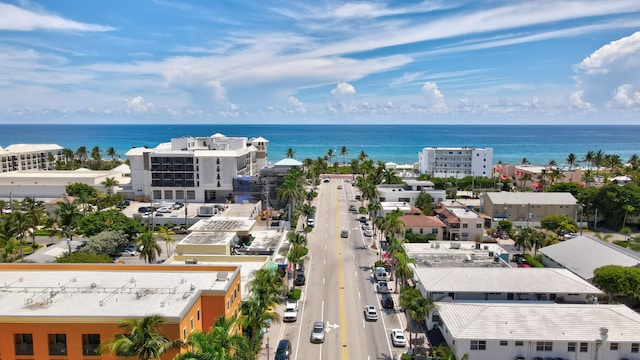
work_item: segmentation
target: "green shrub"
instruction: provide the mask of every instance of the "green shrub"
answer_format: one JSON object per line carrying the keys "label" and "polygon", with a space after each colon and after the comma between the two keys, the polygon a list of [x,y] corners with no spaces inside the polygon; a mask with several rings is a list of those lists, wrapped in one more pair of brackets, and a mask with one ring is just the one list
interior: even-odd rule
{"label": "green shrub", "polygon": [[287,295],[289,301],[298,301],[301,297],[302,290],[297,288],[293,289],[290,289]]}
{"label": "green shrub", "polygon": [[619,246],[627,248],[630,246],[630,243],[626,241],[622,240],[616,240],[612,242]]}
{"label": "green shrub", "polygon": [[544,266],[539,260],[540,257],[535,258],[529,254],[524,254],[525,259],[526,257],[527,262],[530,266],[540,268],[544,268]]}

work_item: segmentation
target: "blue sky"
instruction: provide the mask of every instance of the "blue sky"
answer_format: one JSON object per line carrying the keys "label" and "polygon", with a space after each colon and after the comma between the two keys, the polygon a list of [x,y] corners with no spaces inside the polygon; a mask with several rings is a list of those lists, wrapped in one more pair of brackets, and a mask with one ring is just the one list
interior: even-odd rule
{"label": "blue sky", "polygon": [[85,1],[81,0],[19,1],[0,0],[0,123],[288,123],[396,123],[453,124],[480,123],[507,124],[554,123],[577,124],[637,124],[640,113],[640,0],[579,1],[557,0],[518,1],[514,0],[373,1],[213,1],[135,0]]}

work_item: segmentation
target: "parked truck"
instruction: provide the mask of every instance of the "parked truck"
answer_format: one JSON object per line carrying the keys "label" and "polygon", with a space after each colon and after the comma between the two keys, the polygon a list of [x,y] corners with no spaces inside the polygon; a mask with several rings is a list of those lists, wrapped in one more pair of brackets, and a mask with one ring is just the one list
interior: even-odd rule
{"label": "parked truck", "polygon": [[283,320],[285,322],[294,322],[297,320],[298,306],[297,302],[287,302],[284,313]]}

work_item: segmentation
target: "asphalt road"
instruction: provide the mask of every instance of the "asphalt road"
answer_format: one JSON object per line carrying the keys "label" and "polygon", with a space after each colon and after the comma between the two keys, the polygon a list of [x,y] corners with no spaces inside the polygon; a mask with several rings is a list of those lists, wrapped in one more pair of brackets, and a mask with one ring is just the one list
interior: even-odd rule
{"label": "asphalt road", "polygon": [[[405,328],[403,315],[397,311],[381,310],[380,295],[376,293],[375,282],[372,277],[371,266],[377,258],[377,251],[370,248],[373,239],[363,236],[360,223],[355,220],[356,216],[348,211],[349,204],[359,204],[354,199],[356,189],[342,180],[334,179],[327,183],[323,183],[318,187],[319,197],[314,201],[317,208],[315,229],[308,235],[309,258],[304,265],[308,283],[304,286],[297,322],[283,324],[278,339],[270,339],[273,343],[285,338],[292,342],[292,360],[319,359],[390,359],[404,349],[392,348],[389,336],[391,328]],[[314,321],[322,321],[325,325],[325,342],[321,344],[312,344],[309,340]],[[379,311],[379,319],[375,322],[365,322],[363,314],[364,305],[374,305]],[[341,229],[349,229],[349,238],[340,238]]]}

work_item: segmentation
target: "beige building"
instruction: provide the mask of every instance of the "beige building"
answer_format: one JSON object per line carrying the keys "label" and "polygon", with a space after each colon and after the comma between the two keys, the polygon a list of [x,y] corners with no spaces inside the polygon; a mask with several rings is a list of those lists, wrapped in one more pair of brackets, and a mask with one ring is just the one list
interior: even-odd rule
{"label": "beige building", "polygon": [[13,144],[4,148],[0,146],[0,173],[14,172],[36,170],[53,170],[56,161],[62,159],[62,147],[56,144]]}
{"label": "beige building", "polygon": [[410,231],[414,234],[426,236],[429,235],[434,235],[436,241],[443,240],[443,236],[446,228],[445,224],[435,216],[417,215],[405,215],[398,218],[400,221],[405,224],[405,228],[408,233]]}
{"label": "beige building", "polygon": [[579,206],[577,200],[571,193],[555,192],[488,192],[480,195],[481,204],[480,205],[481,212],[496,220],[507,219],[514,222],[524,222],[533,223],[532,225],[539,224],[541,219],[547,216],[554,215],[565,215],[575,220],[579,210]]}
{"label": "beige building", "polygon": [[474,211],[468,208],[460,206],[458,202],[452,202],[451,204],[441,203],[435,211],[438,217],[446,226],[443,240],[481,241],[484,236],[484,218]]}

